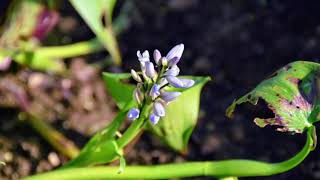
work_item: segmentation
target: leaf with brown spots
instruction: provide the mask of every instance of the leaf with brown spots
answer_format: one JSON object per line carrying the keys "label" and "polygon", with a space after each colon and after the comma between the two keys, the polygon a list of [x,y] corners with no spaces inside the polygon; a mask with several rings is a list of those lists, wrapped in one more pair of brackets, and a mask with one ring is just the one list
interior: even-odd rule
{"label": "leaf with brown spots", "polygon": [[226,112],[227,116],[231,117],[236,106],[245,102],[249,102],[254,105],[257,105],[259,98],[263,99],[268,105],[268,106],[273,112],[276,117],[264,119],[258,117],[253,120],[258,126],[263,127],[267,125],[276,125],[280,127],[276,130],[283,131],[287,131],[297,133],[301,133],[305,129],[312,126],[312,123],[318,120],[318,115],[320,111],[319,105],[318,86],[318,78],[320,71],[320,64],[306,61],[298,61],[289,64],[275,73],[272,77],[261,82],[257,87],[247,94],[232,103]]}

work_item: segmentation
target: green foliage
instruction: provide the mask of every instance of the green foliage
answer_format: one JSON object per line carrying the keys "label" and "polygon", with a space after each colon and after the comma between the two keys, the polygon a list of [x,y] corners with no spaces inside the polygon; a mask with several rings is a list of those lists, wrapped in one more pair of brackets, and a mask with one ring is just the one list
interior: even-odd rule
{"label": "green foliage", "polygon": [[312,126],[312,123],[318,120],[319,111],[318,94],[318,77],[320,70],[320,65],[316,63],[303,61],[298,61],[289,64],[276,72],[272,77],[260,83],[257,87],[247,94],[234,102],[227,110],[227,116],[231,117],[236,106],[245,102],[249,102],[255,105],[257,104],[260,98],[264,100],[268,105],[268,106],[274,113],[276,117],[267,119],[255,118],[255,122],[258,126],[263,127],[267,125],[274,125],[281,126],[276,130],[294,132],[299,133]]}
{"label": "green foliage", "polygon": [[[19,64],[30,67],[34,69],[55,72],[63,72],[65,69],[63,62],[60,61],[55,58],[43,55],[38,52],[34,51],[36,45],[31,41],[28,40],[32,35],[37,25],[37,21],[39,16],[42,12],[44,7],[43,2],[39,0],[27,0],[23,1],[12,1],[6,15],[5,23],[0,27],[2,28],[0,40],[0,62],[5,56],[10,56],[13,60]],[[60,52],[54,52],[57,54]]]}
{"label": "green foliage", "polygon": [[189,140],[193,130],[196,125],[198,119],[200,100],[200,95],[202,88],[210,79],[209,77],[187,77],[194,80],[196,84],[192,87],[187,89],[182,89],[170,88],[174,91],[181,91],[182,95],[172,102],[166,107],[166,116],[155,126],[149,123],[148,128],[152,132],[172,148],[177,151],[182,151],[187,147]]}
{"label": "green foliage", "polygon": [[[188,77],[196,81],[194,86],[188,89],[170,89],[176,91],[181,91],[182,95],[178,97],[175,101],[171,102],[166,108],[166,116],[158,124],[154,126],[150,124],[146,128],[156,135],[173,149],[178,151],[182,151],[187,145],[191,134],[196,124],[198,116],[199,109],[200,95],[203,85],[211,78],[207,77]],[[104,73],[103,75],[106,85],[108,91],[115,100],[119,108],[122,108],[126,102],[135,102],[132,96],[134,87],[121,81],[127,79],[132,75],[128,74],[120,74]]]}
{"label": "green foliage", "polygon": [[86,166],[105,163],[111,162],[119,157],[122,157],[123,152],[118,146],[116,140],[116,133],[125,118],[126,114],[128,110],[132,105],[129,103],[122,109],[112,123],[108,125],[105,129],[94,135],[81,151],[79,155],[74,159],[70,162],[64,166],[64,168],[75,167]]}
{"label": "green foliage", "polygon": [[[89,2],[86,0],[70,0],[71,3],[81,16],[91,29],[96,35],[101,42],[109,52],[113,59],[115,64],[120,65],[121,63],[121,59],[118,46],[116,39],[112,30],[112,14],[113,10],[116,0],[94,0]],[[103,21],[106,25],[104,27]]]}
{"label": "green foliage", "polygon": [[123,83],[122,80],[126,80],[130,78],[131,76],[131,74],[125,73],[120,73],[116,74],[104,72],[103,74],[103,78],[105,82],[107,90],[114,99],[118,107],[121,109],[129,102],[133,101],[133,96],[134,86],[129,84]]}
{"label": "green foliage", "polygon": [[56,58],[45,56],[40,55],[37,53],[30,51],[14,51],[0,50],[0,62],[4,57],[9,56],[17,63],[34,69],[48,71],[57,72],[59,73],[65,71],[65,67],[62,61],[56,59]]}

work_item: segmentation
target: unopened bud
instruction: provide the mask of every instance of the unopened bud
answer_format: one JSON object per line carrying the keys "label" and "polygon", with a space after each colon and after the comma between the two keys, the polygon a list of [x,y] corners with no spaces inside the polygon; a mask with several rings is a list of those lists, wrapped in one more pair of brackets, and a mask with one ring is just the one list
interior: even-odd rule
{"label": "unopened bud", "polygon": [[154,66],[152,62],[145,62],[146,71],[145,72],[148,77],[152,79],[154,79],[157,74],[154,68]]}
{"label": "unopened bud", "polygon": [[156,49],[157,50],[154,50],[153,56],[155,61],[157,65],[161,65],[161,60],[160,62],[161,56],[161,55],[160,51]]}
{"label": "unopened bud", "polygon": [[138,82],[142,82],[142,80],[138,74],[135,70],[131,69],[131,72],[132,78]]}
{"label": "unopened bud", "polygon": [[162,65],[163,66],[167,66],[168,64],[168,59],[166,57],[162,57],[160,60],[160,61]]}

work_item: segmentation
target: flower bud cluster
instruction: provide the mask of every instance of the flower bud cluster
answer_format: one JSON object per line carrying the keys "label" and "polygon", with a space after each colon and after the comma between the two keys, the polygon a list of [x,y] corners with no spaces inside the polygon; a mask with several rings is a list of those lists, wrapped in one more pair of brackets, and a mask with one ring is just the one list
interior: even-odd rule
{"label": "flower bud cluster", "polygon": [[[180,70],[177,64],[180,60],[181,57],[184,50],[184,44],[179,44],[172,48],[166,56],[162,56],[159,50],[154,50],[153,57],[155,64],[150,61],[150,56],[147,50],[142,53],[139,51],[137,51],[137,56],[140,63],[141,71],[137,72],[132,69],[131,72],[132,78],[138,83],[133,95],[140,107],[143,103],[152,104],[152,111],[150,114],[149,119],[152,124],[157,124],[161,117],[164,117],[166,113],[165,110],[165,106],[182,94],[179,92],[164,91],[166,86],[172,86],[176,88],[188,88],[194,86],[194,80],[188,79],[178,78]],[[139,118],[140,112],[139,108],[131,108],[128,113],[127,116],[129,120],[134,120]]]}

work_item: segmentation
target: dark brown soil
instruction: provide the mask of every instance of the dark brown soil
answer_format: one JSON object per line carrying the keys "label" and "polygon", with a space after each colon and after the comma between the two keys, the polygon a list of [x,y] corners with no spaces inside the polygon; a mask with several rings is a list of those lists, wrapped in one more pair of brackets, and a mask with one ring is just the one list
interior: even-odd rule
{"label": "dark brown soil", "polygon": [[[184,156],[174,152],[159,143],[157,139],[147,134],[142,135],[141,139],[126,156],[128,164],[153,164],[199,160],[218,160],[234,158],[245,158],[276,162],[288,159],[301,149],[304,143],[305,135],[292,135],[275,131],[273,127],[259,128],[252,121],[255,116],[271,116],[270,112],[265,110],[263,106],[244,105],[238,109],[233,120],[227,119],[224,114],[226,109],[234,99],[244,94],[277,69],[295,60],[308,60],[318,62],[320,55],[320,25],[318,8],[320,4],[318,1],[278,0],[246,0],[232,1],[204,0],[200,1],[192,0],[165,0],[142,1],[134,0],[130,12],[130,27],[119,36],[124,65],[121,69],[110,67],[105,70],[118,71],[128,71],[133,67],[137,69],[136,51],[145,49],[152,50],[156,48],[165,53],[175,44],[184,43],[186,48],[182,59],[180,63],[182,74],[212,76],[214,80],[205,86],[202,95],[199,122],[192,136],[188,154]],[[30,128],[17,120],[17,110],[7,109],[1,109],[0,128],[0,154],[9,161],[9,166],[1,170],[0,179],[14,179],[31,174],[48,170],[58,166],[67,160],[59,154]],[[57,37],[57,42],[65,44],[90,38],[94,36],[68,3],[62,6],[62,16],[69,26],[60,25],[59,33],[53,37]],[[320,179],[319,147],[307,157],[305,161],[296,168],[286,173],[270,177],[248,178],[246,179]],[[71,117],[64,121],[52,121],[53,125],[79,145],[83,145],[89,136],[85,131],[89,121],[77,121],[80,114],[75,113],[76,128],[64,127],[62,122],[72,124]],[[97,62],[105,53],[100,53],[85,58],[90,62]],[[101,119],[93,117],[89,124],[95,123]],[[116,13],[124,1],[120,1]],[[203,177],[193,179],[212,179]],[[107,106],[114,110],[114,105]]]}

